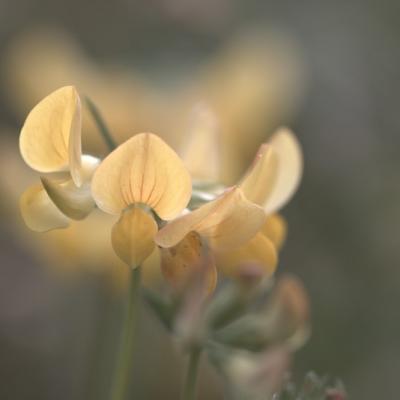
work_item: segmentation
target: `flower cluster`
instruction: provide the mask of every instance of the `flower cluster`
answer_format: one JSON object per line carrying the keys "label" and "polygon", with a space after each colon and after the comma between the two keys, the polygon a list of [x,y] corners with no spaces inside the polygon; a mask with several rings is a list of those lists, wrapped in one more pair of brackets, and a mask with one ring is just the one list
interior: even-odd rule
{"label": "flower cluster", "polygon": [[[225,275],[238,277],[241,265],[253,264],[262,269],[264,276],[270,276],[277,266],[277,253],[285,235],[285,222],[276,212],[287,203],[299,184],[302,171],[302,159],[301,150],[295,136],[286,128],[279,129],[269,141],[261,146],[252,165],[236,185],[224,189],[219,182],[212,182],[203,175],[200,180],[191,180],[190,169],[198,178],[200,143],[213,129],[198,129],[194,134],[183,160],[159,137],[151,133],[138,133],[115,149],[103,161],[88,155],[81,155],[81,103],[75,87],[68,86],[57,90],[41,101],[29,114],[22,129],[20,139],[20,151],[27,164],[42,174],[41,183],[28,189],[21,197],[21,211],[27,225],[33,230],[40,231],[66,227],[69,219],[79,220],[86,217],[96,205],[102,211],[119,217],[112,228],[111,241],[116,254],[132,268],[137,268],[157,248],[161,254],[161,268],[166,279],[175,287],[181,287],[197,267],[204,265],[202,258],[208,252],[209,290],[213,290],[217,281],[217,269]],[[215,168],[207,168],[214,160],[203,159],[204,171],[210,170],[210,178],[215,179]]]}
{"label": "flower cluster", "polygon": [[[152,133],[138,133],[116,147],[107,132],[102,131],[111,147],[110,152],[103,160],[81,153],[81,102],[75,87],[69,86],[57,90],[41,101],[28,115],[20,135],[20,151],[27,164],[41,174],[41,183],[27,189],[20,199],[21,214],[29,228],[40,232],[67,227],[70,221],[83,219],[96,208],[116,218],[109,234],[114,253],[128,266],[131,276],[127,311],[111,391],[111,399],[122,400],[127,398],[132,360],[134,322],[137,317],[137,295],[141,293],[165,327],[181,342],[182,348],[190,354],[189,372],[184,391],[184,399],[194,399],[194,375],[201,351],[207,352],[211,361],[239,397],[257,400],[267,393],[273,393],[283,381],[291,353],[304,343],[309,333],[307,296],[300,282],[294,277],[282,277],[275,286],[271,277],[276,269],[279,250],[286,236],[286,222],[277,212],[290,200],[302,176],[302,154],[298,141],[290,130],[281,127],[266,143],[261,145],[253,162],[240,180],[233,186],[224,186],[220,178],[217,125],[211,113],[203,107],[196,111],[193,128],[180,158],[160,137]],[[168,298],[139,286],[140,271],[145,263],[155,252],[159,253],[160,267],[170,289]],[[216,285],[220,277],[229,277],[232,283]]]}

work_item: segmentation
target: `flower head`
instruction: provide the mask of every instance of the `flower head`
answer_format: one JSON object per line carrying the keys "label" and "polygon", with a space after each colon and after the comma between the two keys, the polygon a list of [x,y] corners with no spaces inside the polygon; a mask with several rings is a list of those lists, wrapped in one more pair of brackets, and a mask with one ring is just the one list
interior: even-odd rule
{"label": "flower head", "polygon": [[[36,231],[45,231],[56,228],[63,228],[68,226],[69,218],[78,220],[86,217],[95,208],[90,192],[90,180],[98,164],[98,159],[88,155],[82,155],[81,144],[81,103],[76,89],[72,86],[66,86],[55,91],[46,97],[34,107],[27,117],[20,134],[20,152],[25,162],[33,169],[41,173],[54,175],[41,177],[42,184],[31,187],[22,195],[20,203],[22,216],[29,227]],[[54,176],[57,172],[59,176]]]}
{"label": "flower head", "polygon": [[21,131],[20,138],[20,149],[22,157],[30,167],[39,172],[47,173],[51,172],[70,171],[72,177],[74,182],[77,186],[81,186],[82,182],[81,173],[81,105],[78,93],[73,86],[66,86],[55,91],[38,103],[28,115]]}
{"label": "flower head", "polygon": [[266,276],[271,275],[275,270],[277,263],[277,252],[280,248],[286,235],[286,222],[277,212],[288,202],[296,190],[301,180],[303,162],[301,148],[294,134],[286,128],[280,128],[267,143],[261,145],[253,163],[248,171],[240,182],[239,186],[247,200],[262,207],[267,218],[258,232],[247,242],[229,252],[218,254],[217,262],[224,273],[230,276],[237,276],[240,272],[240,264],[256,262],[264,271]]}
{"label": "flower head", "polygon": [[[264,272],[265,277],[271,275],[275,270],[278,259],[277,253],[286,235],[286,225],[284,219],[276,213],[290,198],[298,186],[301,177],[302,165],[301,149],[294,135],[287,128],[282,128],[275,133],[269,142],[261,146],[252,165],[238,185],[228,189],[214,199],[169,223],[158,232],[155,239],[160,248],[170,248],[175,246],[193,231],[201,235],[208,243],[214,254],[216,265],[225,275],[239,277],[241,264],[256,263]],[[208,130],[207,140],[208,146],[202,146],[209,149],[215,135],[215,129],[212,135]],[[174,276],[175,280],[180,270],[178,263]],[[193,164],[188,160],[188,164],[193,171]],[[198,121],[205,121],[204,115]],[[167,275],[171,276],[171,266]],[[203,183],[199,182],[200,188]],[[203,151],[203,160],[205,155]]]}
{"label": "flower head", "polygon": [[157,136],[151,133],[142,133],[136,135],[121,145],[107,156],[95,172],[92,183],[92,193],[98,207],[107,213],[120,215],[120,219],[114,226],[112,233],[112,243],[117,254],[129,265],[136,267],[151,253],[154,247],[153,239],[157,231],[157,225],[153,216],[152,212],[156,213],[158,217],[164,220],[169,220],[177,216],[186,206],[190,199],[191,193],[191,181],[190,176],[177,154],[164,142]]}
{"label": "flower head", "polygon": [[112,247],[119,258],[132,267],[138,267],[152,253],[157,243],[161,250],[161,266],[165,277],[177,286],[205,263],[203,258],[206,252],[210,287],[216,287],[216,266],[226,275],[240,277],[241,265],[257,264],[266,277],[274,273],[277,263],[277,253],[286,235],[285,221],[276,213],[290,198],[296,189],[301,178],[302,160],[300,147],[295,137],[288,129],[282,128],[266,143],[261,146],[252,165],[237,186],[225,188],[218,181],[220,174],[218,151],[219,136],[216,121],[211,111],[204,107],[199,108],[194,115],[191,137],[184,152],[186,165],[194,175],[194,192],[189,173],[181,159],[162,139],[151,133],[142,133],[135,135],[111,152],[101,163],[93,157],[82,155],[81,144],[81,104],[75,88],[69,85],[57,90],[41,101],[28,116],[20,135],[20,149],[26,163],[43,174],[54,174],[41,177],[41,184],[28,189],[21,198],[21,211],[28,226],[37,231],[66,227],[70,218],[77,220],[85,218],[95,206],[106,213],[120,216],[111,231]]}

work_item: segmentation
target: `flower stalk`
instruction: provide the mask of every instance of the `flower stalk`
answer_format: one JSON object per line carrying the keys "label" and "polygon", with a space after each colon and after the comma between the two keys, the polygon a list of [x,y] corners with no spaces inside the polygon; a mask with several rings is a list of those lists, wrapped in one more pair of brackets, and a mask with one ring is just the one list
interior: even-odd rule
{"label": "flower stalk", "polygon": [[110,400],[123,400],[127,399],[133,363],[133,355],[135,338],[136,322],[138,318],[138,313],[140,278],[140,267],[132,269],[128,297],[128,299],[119,352],[114,372],[113,382],[111,388]]}
{"label": "flower stalk", "polygon": [[107,146],[110,151],[114,150],[117,146],[112,136],[110,131],[107,126],[98,108],[95,104],[90,98],[86,96],[85,99],[88,109],[92,116],[98,128],[101,135]]}
{"label": "flower stalk", "polygon": [[189,358],[186,376],[184,385],[183,390],[182,400],[196,400],[196,387],[201,356],[201,348],[197,347],[194,347],[189,354]]}

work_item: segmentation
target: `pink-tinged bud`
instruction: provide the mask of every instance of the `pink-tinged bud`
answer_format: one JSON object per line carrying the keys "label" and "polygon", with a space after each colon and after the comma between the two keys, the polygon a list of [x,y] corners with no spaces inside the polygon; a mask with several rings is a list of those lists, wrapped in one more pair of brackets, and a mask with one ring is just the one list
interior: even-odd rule
{"label": "pink-tinged bud", "polygon": [[265,274],[262,266],[255,262],[246,262],[238,267],[238,281],[245,286],[251,287],[259,283],[263,278]]}

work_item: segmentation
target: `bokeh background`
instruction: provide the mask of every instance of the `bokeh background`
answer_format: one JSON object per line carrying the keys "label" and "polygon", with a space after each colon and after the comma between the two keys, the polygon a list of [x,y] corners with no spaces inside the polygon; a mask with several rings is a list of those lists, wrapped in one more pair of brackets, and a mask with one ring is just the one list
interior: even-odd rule
{"label": "bokeh background", "polygon": [[[102,316],[107,313],[118,316],[120,278],[103,270],[99,247],[82,256],[87,240],[98,247],[98,232],[91,228],[78,227],[68,237],[80,234],[79,244],[69,244],[67,236],[38,238],[22,227],[16,205],[18,197],[32,176],[19,160],[16,137],[26,114],[41,97],[65,83],[75,84],[97,103],[119,140],[141,130],[155,130],[177,147],[183,139],[192,106],[206,100],[215,110],[225,134],[221,139],[225,180],[233,180],[242,170],[258,145],[279,125],[289,125],[298,135],[305,153],[305,173],[301,188],[284,213],[289,222],[289,236],[280,261],[280,272],[291,271],[302,279],[311,297],[313,334],[307,345],[295,356],[294,373],[297,378],[310,370],[342,377],[352,399],[398,399],[400,362],[400,297],[399,242],[400,114],[398,110],[400,87],[400,4],[393,0],[380,1],[358,0],[327,2],[316,1],[218,0],[85,1],[5,0],[0,1],[0,155],[1,194],[0,257],[0,398],[9,400],[30,399],[87,399],[90,381],[99,367],[107,378],[107,367],[98,363],[98,338],[113,334]],[[160,327],[148,315],[143,315],[143,340],[136,384],[138,398],[177,398],[176,382],[180,379],[182,363],[173,344],[167,342]],[[202,380],[216,382],[202,389],[202,398],[221,398],[213,371],[204,370]],[[88,121],[85,146],[100,155],[104,152]],[[83,275],[69,270],[77,259],[88,267]],[[104,392],[108,378],[97,390]]]}

